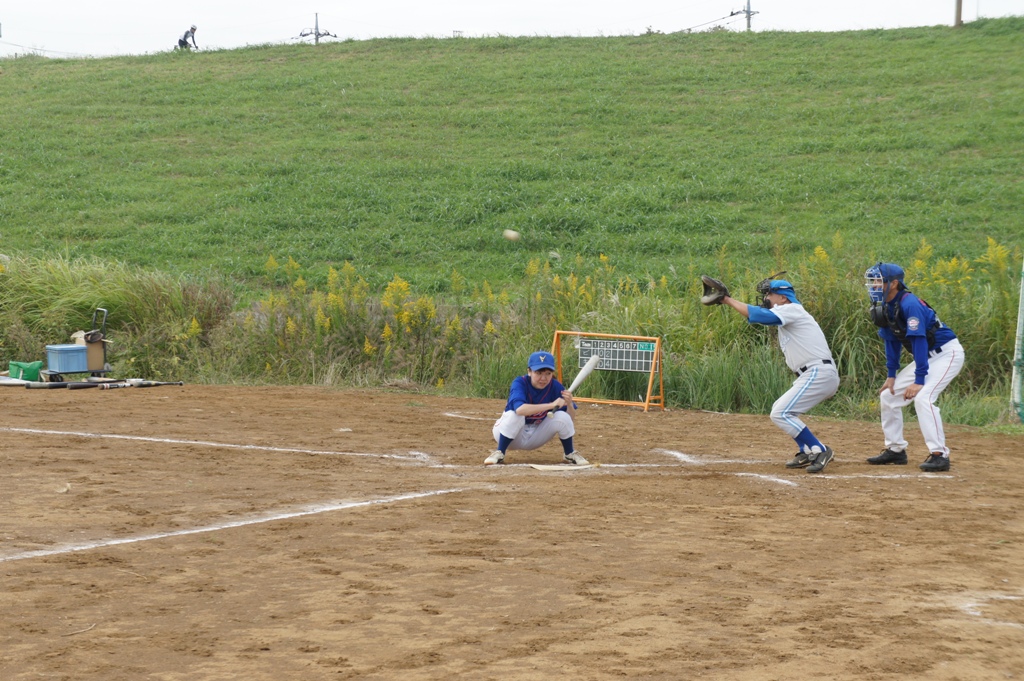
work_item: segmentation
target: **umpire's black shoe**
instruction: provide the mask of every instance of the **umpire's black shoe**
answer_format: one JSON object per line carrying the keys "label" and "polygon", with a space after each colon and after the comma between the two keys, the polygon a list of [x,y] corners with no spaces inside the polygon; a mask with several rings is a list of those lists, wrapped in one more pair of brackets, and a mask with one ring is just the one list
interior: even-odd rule
{"label": "umpire's black shoe", "polygon": [[929,472],[937,472],[948,471],[950,468],[950,459],[939,454],[932,453],[924,462],[919,465],[919,467],[922,471]]}
{"label": "umpire's black shoe", "polygon": [[901,451],[897,452],[887,448],[878,455],[867,459],[867,463],[874,465],[883,465],[887,464],[902,465],[907,465],[908,461],[906,451]]}

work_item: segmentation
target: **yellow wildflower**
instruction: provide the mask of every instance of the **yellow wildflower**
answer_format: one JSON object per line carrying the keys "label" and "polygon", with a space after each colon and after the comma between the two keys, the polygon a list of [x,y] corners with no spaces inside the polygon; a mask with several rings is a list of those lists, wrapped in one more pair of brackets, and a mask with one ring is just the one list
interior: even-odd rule
{"label": "yellow wildflower", "polygon": [[315,318],[315,323],[317,327],[323,329],[325,332],[330,330],[331,319],[325,315],[322,307],[318,306]]}
{"label": "yellow wildflower", "polygon": [[410,292],[410,285],[396,274],[392,280],[387,286],[381,300],[382,307],[396,311],[402,307]]}

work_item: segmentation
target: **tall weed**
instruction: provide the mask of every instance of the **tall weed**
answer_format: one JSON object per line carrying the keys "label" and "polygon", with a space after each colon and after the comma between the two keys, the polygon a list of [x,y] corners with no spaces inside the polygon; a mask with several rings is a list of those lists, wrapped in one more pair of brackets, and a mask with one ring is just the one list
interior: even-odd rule
{"label": "tall weed", "polygon": [[[792,381],[772,329],[751,324],[727,307],[699,305],[700,285],[695,269],[658,278],[621,274],[605,254],[591,258],[577,256],[566,274],[535,258],[527,263],[517,286],[495,290],[488,282],[470,283],[457,271],[450,272],[448,294],[424,295],[397,274],[377,292],[350,262],[329,270],[325,287],[310,286],[300,262],[269,257],[264,267],[265,294],[238,308],[227,288],[218,283],[143,272],[127,266],[64,259],[12,261],[0,276],[0,358],[23,359],[39,356],[44,343],[62,341],[98,307],[110,309],[115,363],[118,373],[185,380],[379,386],[394,384],[472,395],[502,398],[513,375],[523,372],[529,352],[550,347],[555,329],[661,337],[665,355],[662,368],[667,406],[764,414]],[[969,361],[961,378],[950,388],[946,408],[951,421],[973,423],[1002,417],[997,403],[1011,372],[1022,253],[989,240],[983,253],[970,257],[936,258],[925,241],[907,267],[907,285],[928,300],[965,343]],[[862,272],[880,258],[848,248],[837,233],[829,244],[794,262],[780,249],[776,264],[825,331],[842,378],[840,394],[817,409],[822,414],[872,418],[877,412],[877,391],[885,377],[883,347],[868,317]],[[599,371],[580,395],[634,401],[647,390],[646,375]],[[755,305],[755,284],[768,273],[743,269],[743,263],[723,251],[718,254],[718,275],[729,283],[734,297]],[[574,375],[576,354],[568,347],[562,349],[565,376]]]}

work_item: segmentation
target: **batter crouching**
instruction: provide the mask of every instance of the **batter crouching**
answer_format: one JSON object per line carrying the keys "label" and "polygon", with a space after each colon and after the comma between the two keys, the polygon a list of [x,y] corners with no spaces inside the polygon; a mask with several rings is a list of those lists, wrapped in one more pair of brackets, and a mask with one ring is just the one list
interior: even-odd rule
{"label": "batter crouching", "polygon": [[577,407],[572,398],[572,394],[554,377],[555,365],[552,353],[540,351],[529,355],[527,374],[515,378],[510,386],[509,395],[503,415],[494,423],[493,436],[499,447],[484,460],[485,465],[503,464],[508,450],[532,450],[537,449],[558,435],[563,449],[563,459],[566,464],[585,465],[588,461],[574,450],[575,418]]}
{"label": "batter crouching", "polygon": [[726,288],[717,280],[704,277],[706,295],[702,299],[703,304],[726,304],[748,319],[749,323],[778,327],[778,340],[788,366],[797,376],[790,389],[774,403],[770,418],[774,424],[794,439],[799,450],[793,459],[786,463],[786,468],[805,468],[810,473],[820,473],[834,457],[833,450],[819,441],[799,417],[837,392],[841,381],[829,347],[821,328],[812,315],[800,303],[790,282],[772,277],[762,280],[757,286],[757,292],[762,295],[761,307],[751,306],[730,297]]}
{"label": "batter crouching", "polygon": [[[918,468],[927,472],[949,471],[949,449],[946,445],[940,411],[936,404],[939,395],[960,372],[964,363],[964,350],[952,330],[940,321],[932,307],[905,288],[903,269],[894,263],[879,263],[865,271],[865,283],[871,302],[870,315],[885,345],[887,377],[880,391],[881,419],[886,448],[879,455],[867,459],[868,463],[876,465],[907,465],[906,442],[904,435],[902,408],[914,402],[921,431],[930,454]],[[900,371],[900,357],[905,348],[914,360]]]}

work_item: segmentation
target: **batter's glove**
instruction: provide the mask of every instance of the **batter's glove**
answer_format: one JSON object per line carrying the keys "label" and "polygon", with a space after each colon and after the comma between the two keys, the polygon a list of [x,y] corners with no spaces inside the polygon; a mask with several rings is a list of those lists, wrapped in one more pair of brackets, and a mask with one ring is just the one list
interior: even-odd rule
{"label": "batter's glove", "polygon": [[721,304],[724,298],[729,295],[728,289],[724,283],[706,275],[701,275],[701,279],[703,284],[703,294],[701,298],[701,304],[708,305]]}

